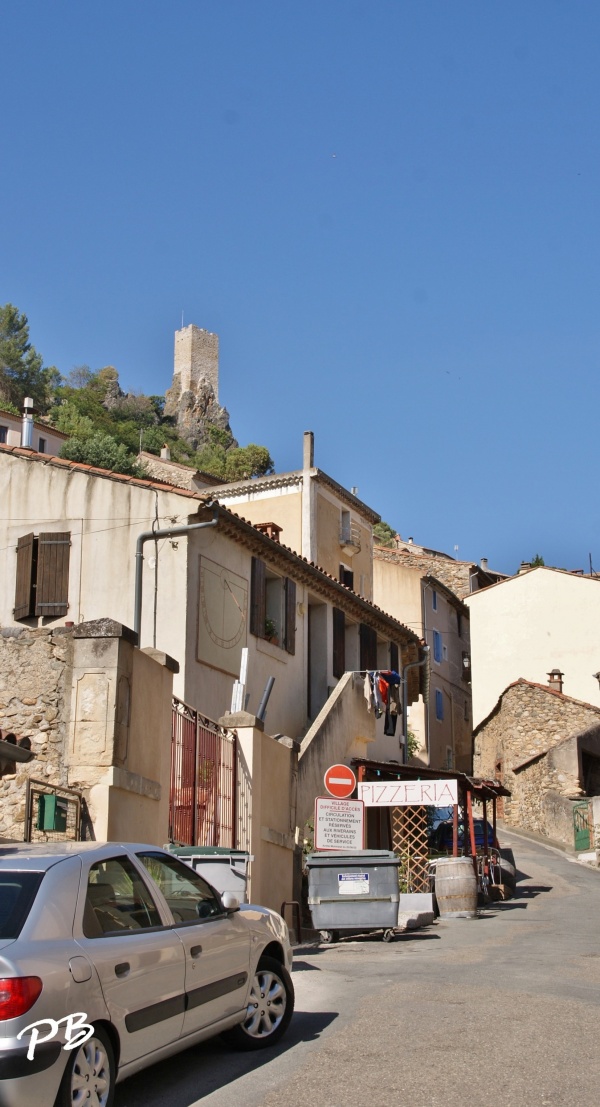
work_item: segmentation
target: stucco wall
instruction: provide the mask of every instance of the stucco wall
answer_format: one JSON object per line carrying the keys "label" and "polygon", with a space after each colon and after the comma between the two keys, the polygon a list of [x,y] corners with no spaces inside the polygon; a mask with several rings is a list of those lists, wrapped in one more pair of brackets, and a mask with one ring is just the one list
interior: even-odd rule
{"label": "stucco wall", "polygon": [[298,767],[298,825],[302,826],[313,816],[315,798],[324,794],[324,772],[331,764],[348,763],[352,757],[373,757],[373,744],[375,737],[375,715],[367,709],[362,680],[347,672],[341,679],[321,712],[308,731],[301,744]]}
{"label": "stucco wall", "polygon": [[258,486],[236,494],[229,494],[226,488],[218,488],[215,495],[226,506],[239,515],[254,524],[272,522],[281,527],[280,542],[297,552],[302,551],[302,495],[300,478],[296,484],[285,484],[279,487],[270,487],[262,490]]}
{"label": "stucco wall", "polygon": [[[431,686],[428,712],[421,700],[409,708],[409,727],[421,744],[416,756],[433,767],[446,767],[452,753],[454,767],[461,771],[471,771],[472,710],[470,684],[463,679],[463,651],[470,653],[469,619],[463,614],[459,636],[456,608],[442,591],[422,578],[423,567],[417,559],[410,565],[396,558],[382,557],[378,548],[374,561],[374,602],[425,638],[430,648]],[[446,655],[438,663],[435,659],[433,633],[435,629],[440,634]],[[443,720],[436,717],[435,690],[441,690],[443,698]],[[432,607],[435,592],[436,610]]]}
{"label": "stucco wall", "polygon": [[473,714],[475,726],[492,710],[504,688],[519,678],[544,684],[551,669],[557,668],[564,672],[563,692],[569,696],[600,706],[600,689],[598,680],[592,675],[600,669],[600,648],[598,644],[598,627],[600,623],[600,580],[581,577],[544,567],[540,567],[473,594],[467,601],[471,611],[471,636],[473,683]]}
{"label": "stucco wall", "polygon": [[[339,580],[339,570],[342,563],[354,573],[354,591],[371,600],[373,592],[372,545],[372,528],[328,487],[316,484],[317,502],[317,561],[322,568],[335,578]],[[342,511],[348,511],[350,525],[357,530],[360,546],[358,552],[345,552],[340,543],[340,535],[342,519]]]}

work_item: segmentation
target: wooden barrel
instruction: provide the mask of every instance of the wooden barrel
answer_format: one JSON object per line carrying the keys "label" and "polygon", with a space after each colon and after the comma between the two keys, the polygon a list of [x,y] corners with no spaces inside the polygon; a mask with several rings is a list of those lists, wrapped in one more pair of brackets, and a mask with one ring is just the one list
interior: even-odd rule
{"label": "wooden barrel", "polygon": [[472,859],[468,857],[458,857],[438,858],[436,863],[435,886],[435,894],[441,918],[472,918],[477,916],[477,903],[478,895],[477,880]]}

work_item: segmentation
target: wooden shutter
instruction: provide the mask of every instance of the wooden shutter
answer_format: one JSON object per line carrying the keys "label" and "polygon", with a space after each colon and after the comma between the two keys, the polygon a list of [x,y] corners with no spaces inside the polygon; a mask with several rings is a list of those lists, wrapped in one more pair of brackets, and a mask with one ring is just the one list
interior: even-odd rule
{"label": "wooden shutter", "polygon": [[345,615],[343,611],[334,607],[333,610],[333,650],[332,669],[334,677],[339,678],[345,673]]}
{"label": "wooden shutter", "polygon": [[377,635],[374,629],[364,624],[360,624],[359,632],[360,652],[360,670],[375,670],[377,667]]}
{"label": "wooden shutter", "polygon": [[286,651],[291,654],[295,654],[295,633],[296,611],[296,585],[294,581],[287,577],[284,584],[285,594],[285,635],[284,642]]}
{"label": "wooden shutter", "polygon": [[34,533],[19,537],[17,544],[17,562],[16,585],[14,615],[14,619],[24,619],[33,613],[32,590],[33,558],[34,548]]}
{"label": "wooden shutter", "polygon": [[70,532],[56,532],[52,533],[40,533],[38,540],[38,553],[35,606],[35,614],[52,618],[66,615],[68,608],[68,585],[70,546]]}
{"label": "wooden shutter", "polygon": [[400,673],[399,666],[399,654],[398,647],[396,643],[390,642],[390,666],[391,670]]}
{"label": "wooden shutter", "polygon": [[258,558],[252,557],[251,582],[250,632],[256,636],[265,638],[266,600],[266,578],[265,563]]}

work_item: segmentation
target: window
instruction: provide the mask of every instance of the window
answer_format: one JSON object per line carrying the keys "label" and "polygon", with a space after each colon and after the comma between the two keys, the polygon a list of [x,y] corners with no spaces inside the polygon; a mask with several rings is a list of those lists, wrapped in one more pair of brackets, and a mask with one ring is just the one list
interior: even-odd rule
{"label": "window", "polygon": [[295,652],[296,583],[289,578],[279,576],[267,568],[266,564],[258,558],[252,558],[251,587],[250,631],[257,637],[271,640],[291,654]]}
{"label": "window", "polygon": [[390,645],[390,670],[400,673],[399,664],[399,652],[398,645],[392,642]]}
{"label": "window", "polygon": [[35,898],[43,876],[42,872],[35,872],[15,870],[0,873],[0,939],[14,939],[18,938]]}
{"label": "window", "polygon": [[438,664],[442,662],[443,657],[442,640],[442,636],[438,631],[434,630],[433,633],[433,647],[434,661]]}
{"label": "window", "polygon": [[454,757],[452,747],[448,746],[446,748],[446,769],[450,770],[454,768]]}
{"label": "window", "polygon": [[108,934],[115,934],[163,925],[160,914],[141,876],[128,858],[119,857],[92,864],[89,872],[83,921],[83,933],[88,938],[96,938]]}
{"label": "window", "polygon": [[37,537],[32,533],[19,537],[17,545],[17,570],[14,615],[15,619],[23,619],[33,615],[53,618],[66,615],[68,608],[68,581],[70,546],[70,532],[42,533]]}
{"label": "window", "polygon": [[176,922],[195,922],[212,918],[218,915],[223,915],[224,910],[217,894],[203,878],[187,865],[175,858],[166,858],[162,853],[148,852],[137,855],[162,893]]}
{"label": "window", "polygon": [[333,608],[333,657],[332,666],[333,676],[337,678],[342,677],[345,671],[345,613],[337,608]]}
{"label": "window", "polygon": [[38,452],[43,453],[45,453],[46,445],[46,439],[42,437],[40,437],[38,443]]}
{"label": "window", "polygon": [[372,671],[377,669],[377,634],[374,629],[364,624],[360,624],[359,631],[359,669],[362,671],[368,670]]}
{"label": "window", "polygon": [[347,568],[342,564],[340,564],[339,577],[340,582],[350,589],[354,590],[354,575],[353,571]]}
{"label": "window", "polygon": [[436,719],[439,721],[443,721],[444,717],[444,711],[443,692],[439,689],[435,689],[435,699]]}
{"label": "window", "polygon": [[6,444],[7,441],[8,427],[0,424],[0,444]]}
{"label": "window", "polygon": [[437,592],[434,588],[432,591],[432,607],[433,611],[437,611]]}

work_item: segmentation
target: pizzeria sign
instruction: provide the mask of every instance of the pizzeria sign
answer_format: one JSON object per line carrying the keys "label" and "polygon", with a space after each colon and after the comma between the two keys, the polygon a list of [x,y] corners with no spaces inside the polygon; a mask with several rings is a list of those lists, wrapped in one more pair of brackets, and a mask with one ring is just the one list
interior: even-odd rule
{"label": "pizzeria sign", "polygon": [[366,807],[427,806],[445,807],[458,804],[458,787],[456,779],[432,779],[425,780],[389,781],[364,782],[358,784],[358,799],[363,801]]}

